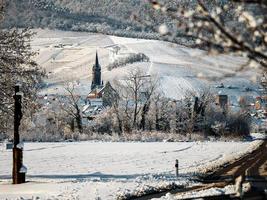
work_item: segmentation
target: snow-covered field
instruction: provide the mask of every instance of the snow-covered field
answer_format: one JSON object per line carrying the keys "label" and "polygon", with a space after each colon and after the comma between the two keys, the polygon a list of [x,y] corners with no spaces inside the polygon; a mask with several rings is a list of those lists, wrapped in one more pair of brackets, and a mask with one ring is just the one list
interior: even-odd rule
{"label": "snow-covered field", "polygon": [[[11,185],[12,150],[5,150],[3,143],[1,144],[0,175],[0,199],[38,198],[43,199],[102,199],[104,200],[115,199],[120,195],[135,193],[150,187],[159,187],[170,184],[175,181],[178,184],[189,184],[192,173],[196,173],[219,162],[223,162],[250,150],[259,143],[255,141],[253,142],[209,142],[147,143],[137,143],[85,142],[63,143],[26,143],[24,151],[24,163],[28,169],[27,177],[28,183],[21,185]],[[180,178],[176,180],[174,164],[176,159],[179,159]]]}
{"label": "snow-covered field", "polygon": [[[210,56],[200,50],[187,48],[182,46],[166,42],[151,40],[136,39],[88,33],[55,31],[45,30],[36,30],[37,34],[32,43],[34,50],[38,50],[39,54],[36,58],[37,62],[46,70],[49,76],[46,81],[48,87],[41,92],[43,94],[60,94],[64,93],[64,84],[71,81],[80,81],[78,93],[86,95],[90,92],[91,76],[91,72],[95,59],[95,52],[98,51],[100,62],[102,66],[102,74],[104,82],[123,78],[128,71],[135,68],[141,68],[147,74],[157,76],[160,80],[161,89],[167,97],[178,99],[182,98],[189,90],[197,92],[205,88],[209,88],[213,89],[217,92],[229,94],[230,96],[241,96],[246,95],[253,96],[257,96],[257,85],[250,81],[256,77],[255,69],[236,72],[239,67],[247,62],[243,58],[226,55],[214,56]],[[150,62],[136,63],[108,71],[107,66],[116,58],[125,56],[130,53],[143,53],[150,58]],[[216,89],[215,86],[224,82],[226,89]],[[227,89],[227,86],[233,86],[235,89]],[[224,77],[235,76],[230,78]],[[246,88],[250,89],[248,92]]]}

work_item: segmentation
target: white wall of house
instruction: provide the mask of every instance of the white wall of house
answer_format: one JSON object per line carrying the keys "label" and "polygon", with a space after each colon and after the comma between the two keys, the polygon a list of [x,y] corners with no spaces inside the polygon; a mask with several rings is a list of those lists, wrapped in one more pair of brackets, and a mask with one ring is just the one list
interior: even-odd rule
{"label": "white wall of house", "polygon": [[91,107],[92,106],[103,106],[103,99],[101,98],[97,98],[93,99],[89,99],[88,101]]}

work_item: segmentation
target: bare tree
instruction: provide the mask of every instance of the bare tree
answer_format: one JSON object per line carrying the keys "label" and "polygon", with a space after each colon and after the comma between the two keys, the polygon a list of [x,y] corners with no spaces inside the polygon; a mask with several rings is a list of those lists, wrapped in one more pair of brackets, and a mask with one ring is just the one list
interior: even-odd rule
{"label": "bare tree", "polygon": [[145,78],[148,77],[139,69],[135,69],[137,70],[130,71],[125,79],[123,85],[124,83],[126,87],[125,88],[129,94],[131,103],[133,103],[133,123],[132,125],[135,129],[137,126],[137,118],[142,108],[141,103],[142,105],[142,98],[144,94],[144,90],[146,82]]}
{"label": "bare tree", "polygon": [[128,131],[133,128],[136,129],[140,128],[144,130],[146,125],[146,116],[149,111],[152,99],[157,87],[157,80],[150,76],[145,74],[144,72],[139,69],[129,71],[127,75],[121,80],[116,82],[115,87],[118,95],[118,99],[114,102],[113,106],[120,126],[122,126],[122,120],[124,128]]}
{"label": "bare tree", "polygon": [[[114,88],[112,91],[105,94],[106,98],[109,99],[110,105],[111,103],[111,108],[115,114],[118,125],[118,129],[117,130],[120,135],[123,131],[123,118],[121,113],[121,109],[120,98],[118,91],[121,91],[122,88],[121,88],[119,83],[115,81],[115,83],[116,91]],[[114,129],[116,130],[115,126]]]}
{"label": "bare tree", "polygon": [[146,118],[151,106],[151,102],[153,101],[153,97],[155,94],[158,87],[158,79],[155,77],[145,76],[142,78],[148,78],[146,81],[145,86],[143,89],[142,94],[143,92],[143,104],[141,112],[141,116],[140,127],[141,129],[145,130],[146,124]]}
{"label": "bare tree", "polygon": [[114,111],[114,115],[115,114],[118,125],[118,132],[120,135],[123,131],[123,121],[121,112],[119,103],[120,103],[119,99],[117,97],[113,103],[112,107]]}
{"label": "bare tree", "polygon": [[181,100],[175,101],[173,101],[173,112],[175,112],[174,119],[175,117],[175,125],[174,130],[175,132],[180,134],[184,134],[188,133],[190,137],[190,135],[195,132],[205,132],[205,130],[207,110],[211,109],[211,107],[213,100],[213,96],[209,89],[205,90],[204,90],[197,92],[199,93],[192,92],[188,92],[185,97]]}
{"label": "bare tree", "polygon": [[166,132],[170,131],[170,123],[172,116],[173,107],[172,106],[172,101],[169,99],[165,97],[160,93],[156,93],[153,98],[153,99],[150,111],[152,114],[154,119],[155,129],[157,131],[162,131]]}
{"label": "bare tree", "polygon": [[125,85],[120,81],[114,81],[114,85],[115,89],[117,92],[117,96],[116,101],[114,101],[112,107],[113,105],[114,112],[115,112],[119,127],[119,130],[129,132],[132,130],[132,123],[131,105],[130,107],[131,99],[130,94],[127,89]]}
{"label": "bare tree", "polygon": [[81,134],[83,131],[82,117],[81,108],[81,104],[80,104],[82,100],[80,95],[77,94],[75,83],[68,83],[65,89],[67,93],[61,101],[61,109],[65,111],[66,113],[72,117],[73,117],[72,125],[71,125],[74,130],[75,126],[75,122],[76,122],[78,130]]}

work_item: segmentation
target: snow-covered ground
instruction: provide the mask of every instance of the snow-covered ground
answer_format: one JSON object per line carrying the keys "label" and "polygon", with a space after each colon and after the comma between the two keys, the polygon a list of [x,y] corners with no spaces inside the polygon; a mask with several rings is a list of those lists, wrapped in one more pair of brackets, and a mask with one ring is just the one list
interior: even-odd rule
{"label": "snow-covered ground", "polygon": [[[255,69],[235,72],[241,65],[246,63],[245,59],[228,55],[210,56],[200,50],[188,48],[167,42],[153,40],[149,40],[126,38],[98,34],[42,30],[36,30],[37,34],[32,43],[33,48],[39,51],[39,55],[36,58],[37,62],[49,73],[46,81],[48,87],[41,92],[43,94],[60,94],[64,93],[64,84],[71,81],[79,81],[79,94],[87,95],[90,90],[92,67],[95,61],[95,52],[98,51],[100,62],[102,66],[102,75],[104,81],[111,81],[123,78],[128,71],[135,68],[141,68],[144,73],[157,76],[160,80],[161,89],[167,97],[179,99],[184,97],[188,90],[198,92],[206,88],[210,88],[218,92],[227,94],[235,100],[234,96],[257,96],[257,85],[250,81],[256,77]],[[150,58],[150,62],[136,63],[108,71],[107,67],[115,57],[120,57],[129,53],[143,53]],[[225,89],[215,89],[217,84],[224,83],[226,87]],[[228,86],[234,87],[232,89],[226,88]],[[227,79],[224,77],[235,76]],[[213,81],[214,77],[217,81]],[[245,90],[249,87],[249,91]]]}
{"label": "snow-covered ground", "polygon": [[234,185],[229,185],[223,188],[216,188],[216,187],[204,190],[202,190],[195,192],[189,192],[182,194],[175,195],[168,193],[164,196],[160,198],[154,198],[151,200],[175,200],[184,199],[188,199],[192,198],[201,199],[201,197],[215,196],[226,195],[234,195],[236,194],[236,190]]}
{"label": "snow-covered ground", "polygon": [[[150,187],[160,187],[175,182],[182,185],[189,183],[192,173],[196,173],[219,162],[229,161],[229,159],[249,151],[257,145],[258,141],[252,142],[209,142],[147,143],[137,143],[85,142],[63,143],[26,143],[24,151],[24,163],[28,169],[27,177],[28,183],[21,185],[11,185],[12,150],[5,150],[3,143],[1,144],[0,175],[0,199],[13,199],[38,197],[41,199],[105,199],[103,200],[115,199],[120,195],[135,193]],[[174,164],[176,159],[179,159],[180,178],[176,180]]]}

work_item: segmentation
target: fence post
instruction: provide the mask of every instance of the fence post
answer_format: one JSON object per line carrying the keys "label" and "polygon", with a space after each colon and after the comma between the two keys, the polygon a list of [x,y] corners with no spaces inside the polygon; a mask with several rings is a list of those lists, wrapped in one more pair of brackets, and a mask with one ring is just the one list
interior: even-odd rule
{"label": "fence post", "polygon": [[15,87],[15,93],[13,97],[15,101],[14,106],[14,131],[13,150],[13,165],[12,176],[13,184],[16,184],[25,183],[25,179],[26,169],[23,165],[23,147],[20,143],[19,128],[21,119],[22,119],[21,103],[22,97],[22,93],[20,93],[20,85],[17,84]]}
{"label": "fence post", "polygon": [[179,175],[179,163],[177,158],[175,163],[176,173],[176,177],[180,176]]}

